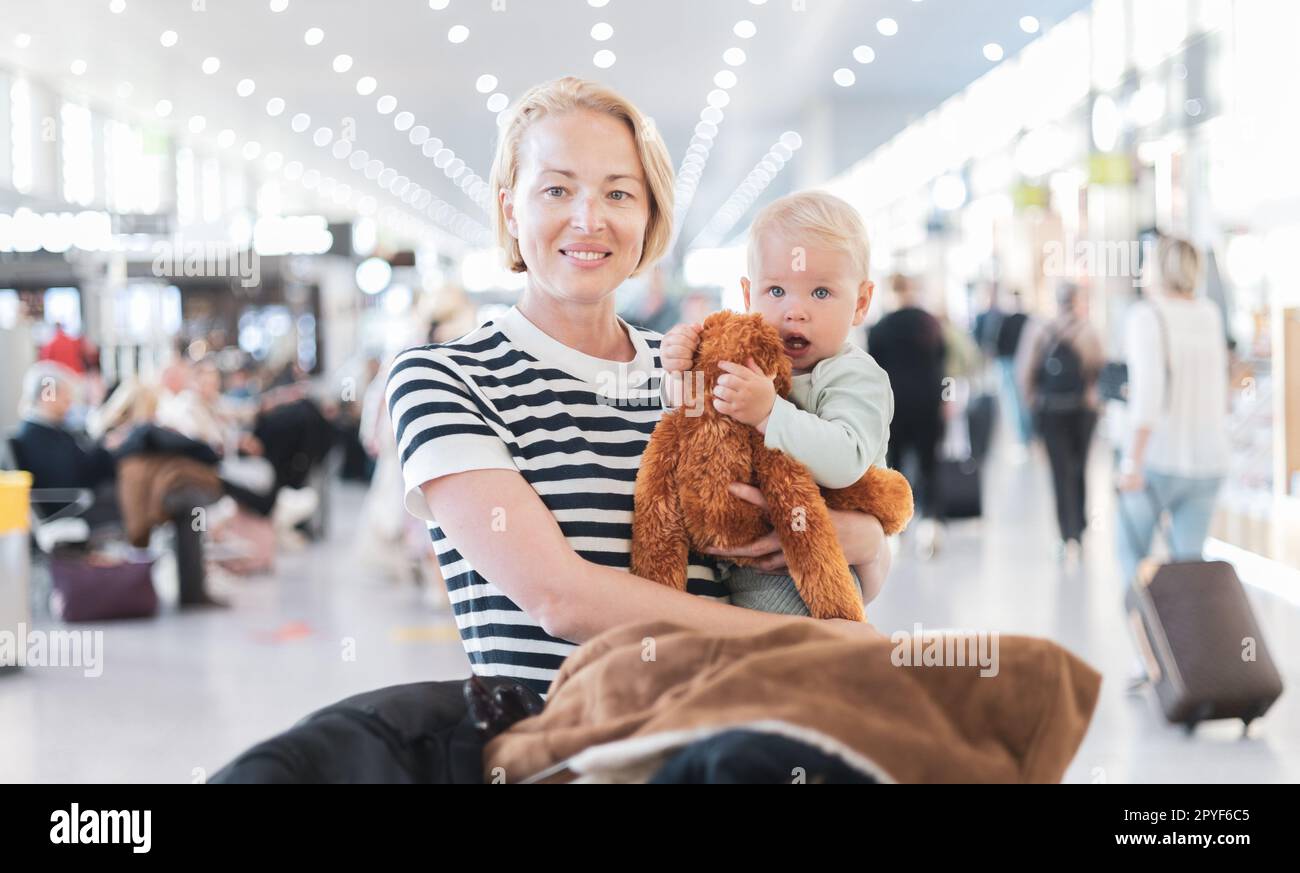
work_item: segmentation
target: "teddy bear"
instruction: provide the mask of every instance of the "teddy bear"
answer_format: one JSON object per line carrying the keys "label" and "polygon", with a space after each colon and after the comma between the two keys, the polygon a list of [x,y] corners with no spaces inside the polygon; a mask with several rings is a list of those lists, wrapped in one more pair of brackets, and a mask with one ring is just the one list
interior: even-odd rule
{"label": "teddy bear", "polygon": [[[689,553],[745,545],[776,529],[798,592],[813,617],[865,621],[864,604],[836,535],[828,509],[864,511],[878,518],[887,536],[901,531],[913,514],[911,487],[899,472],[871,466],[857,483],[842,489],[820,489],[808,469],[784,453],[767,447],[763,436],[755,428],[724,415],[707,401],[721,372],[719,361],[753,361],[763,372],[773,376],[777,394],[788,396],[793,372],[778,331],[757,315],[720,311],[704,320],[690,374],[703,374],[696,404],[687,403],[662,415],[644,451],[635,484],[631,568],[633,574],[685,591]],[[768,505],[767,516],[761,508],[730,493],[732,481],[752,484],[761,491]],[[735,564],[753,566],[757,559],[738,557]]]}

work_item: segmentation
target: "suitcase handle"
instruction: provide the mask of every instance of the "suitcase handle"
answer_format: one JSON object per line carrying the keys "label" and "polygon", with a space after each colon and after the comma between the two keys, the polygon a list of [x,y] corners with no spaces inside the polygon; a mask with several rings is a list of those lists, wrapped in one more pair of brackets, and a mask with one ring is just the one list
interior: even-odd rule
{"label": "suitcase handle", "polygon": [[1130,610],[1129,615],[1130,628],[1137,645],[1140,656],[1144,663],[1148,678],[1152,682],[1158,682],[1162,674],[1161,668],[1152,648],[1142,617],[1137,610]]}

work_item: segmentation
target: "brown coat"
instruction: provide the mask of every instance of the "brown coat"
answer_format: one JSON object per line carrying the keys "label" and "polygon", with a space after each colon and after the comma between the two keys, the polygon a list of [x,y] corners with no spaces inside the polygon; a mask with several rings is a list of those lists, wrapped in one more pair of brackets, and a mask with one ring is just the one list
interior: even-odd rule
{"label": "brown coat", "polygon": [[970,666],[895,666],[901,655],[914,652],[910,635],[857,641],[816,622],[793,618],[774,629],[752,636],[719,637],[663,622],[621,626],[599,635],[565,659],[542,714],[520,722],[491,741],[485,749],[485,777],[490,781],[521,782],[557,765],[571,765],[544,781],[644,781],[673,750],[727,728],[748,725],[810,742],[889,782],[1057,782],[1062,778],[1086,731],[1098,697],[1101,676],[1091,667],[1052,641],[1016,635],[998,639],[995,675],[984,675],[975,657],[965,659]]}
{"label": "brown coat", "polygon": [[173,516],[166,503],[167,496],[184,488],[194,488],[212,500],[219,499],[222,492],[220,480],[212,467],[192,459],[174,455],[139,454],[127,456],[117,463],[117,489],[120,508],[127,539],[136,547],[147,547],[152,528],[168,521]]}

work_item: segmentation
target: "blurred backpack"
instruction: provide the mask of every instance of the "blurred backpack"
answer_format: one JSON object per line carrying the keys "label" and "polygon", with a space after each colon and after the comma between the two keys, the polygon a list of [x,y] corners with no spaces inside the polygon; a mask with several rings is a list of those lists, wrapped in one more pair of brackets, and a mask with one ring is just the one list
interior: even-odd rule
{"label": "blurred backpack", "polygon": [[1087,386],[1083,371],[1083,361],[1076,346],[1068,335],[1070,324],[1054,333],[1037,365],[1034,374],[1037,412],[1062,412],[1078,410],[1084,406]]}

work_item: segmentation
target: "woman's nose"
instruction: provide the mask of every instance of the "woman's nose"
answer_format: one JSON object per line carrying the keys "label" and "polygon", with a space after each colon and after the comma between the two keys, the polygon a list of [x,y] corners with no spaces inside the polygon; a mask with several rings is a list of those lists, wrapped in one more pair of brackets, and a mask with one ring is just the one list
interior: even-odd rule
{"label": "woman's nose", "polygon": [[575,198],[571,222],[573,227],[589,233],[603,229],[604,223],[604,216],[599,200],[593,196]]}

